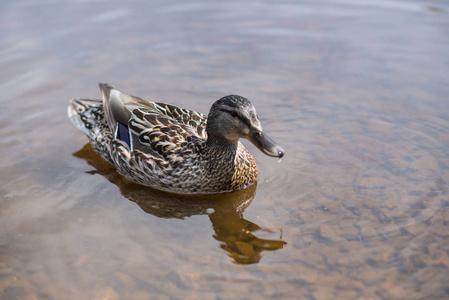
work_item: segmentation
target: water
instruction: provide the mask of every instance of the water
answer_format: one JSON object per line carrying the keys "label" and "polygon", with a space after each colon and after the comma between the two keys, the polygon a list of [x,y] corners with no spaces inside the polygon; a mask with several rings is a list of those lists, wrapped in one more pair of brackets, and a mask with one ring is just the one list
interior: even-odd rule
{"label": "water", "polygon": [[[0,299],[204,299],[237,298],[374,299],[449,299],[449,197],[449,112],[448,4],[444,2],[388,1],[342,1],[300,2],[225,2],[135,1],[129,3],[94,1],[8,1],[0,4],[0,65],[1,116],[0,203]],[[251,99],[268,134],[287,151],[280,164],[245,142],[256,159],[260,173],[258,183],[239,193],[208,197],[183,197],[162,193],[130,183],[93,153],[84,135],[73,127],[65,113],[71,97],[99,97],[98,82],[108,82],[129,93],[149,99],[165,101],[207,113],[213,101],[227,94],[240,94]]]}

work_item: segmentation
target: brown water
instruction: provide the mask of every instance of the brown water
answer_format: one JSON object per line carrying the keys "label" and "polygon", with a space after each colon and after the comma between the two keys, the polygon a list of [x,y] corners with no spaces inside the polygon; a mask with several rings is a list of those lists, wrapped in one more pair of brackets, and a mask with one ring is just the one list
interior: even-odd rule
{"label": "brown water", "polygon": [[[0,179],[0,299],[231,299],[263,298],[337,299],[449,299],[449,5],[444,1],[343,1],[310,2],[277,1],[221,2],[146,1],[118,2],[90,1],[3,1],[0,5],[0,130],[1,140]],[[207,113],[212,102],[230,92],[251,98],[266,131],[287,151],[281,163],[245,143],[255,156],[260,172],[258,184],[244,191],[215,197],[180,197],[140,187],[124,179],[92,152],[85,136],[71,125],[65,111],[71,97],[99,97],[97,82],[108,82],[127,92],[149,99],[166,101]]]}

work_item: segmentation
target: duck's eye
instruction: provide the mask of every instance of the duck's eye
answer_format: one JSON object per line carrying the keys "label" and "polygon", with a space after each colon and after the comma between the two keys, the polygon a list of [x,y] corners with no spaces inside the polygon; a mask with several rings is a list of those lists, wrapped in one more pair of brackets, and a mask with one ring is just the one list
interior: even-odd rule
{"label": "duck's eye", "polygon": [[236,117],[238,116],[238,113],[235,111],[231,111],[231,116],[235,118]]}

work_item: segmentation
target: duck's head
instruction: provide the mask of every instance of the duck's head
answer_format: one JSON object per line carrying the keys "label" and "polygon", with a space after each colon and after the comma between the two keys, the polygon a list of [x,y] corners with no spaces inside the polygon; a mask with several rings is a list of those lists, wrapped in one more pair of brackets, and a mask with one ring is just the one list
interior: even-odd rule
{"label": "duck's head", "polygon": [[249,100],[243,97],[235,95],[229,95],[217,100],[212,106],[208,116],[207,127],[208,141],[223,144],[237,144],[240,138],[245,138],[252,142],[257,148],[267,155],[281,158],[284,154],[284,150],[264,133],[255,109]]}

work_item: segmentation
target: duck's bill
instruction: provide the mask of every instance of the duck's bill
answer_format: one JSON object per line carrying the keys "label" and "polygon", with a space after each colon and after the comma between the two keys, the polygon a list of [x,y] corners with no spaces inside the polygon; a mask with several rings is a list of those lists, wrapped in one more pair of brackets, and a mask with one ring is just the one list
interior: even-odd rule
{"label": "duck's bill", "polygon": [[252,131],[248,137],[248,141],[249,140],[260,150],[267,155],[280,158],[284,156],[284,150],[279,146],[270,138],[262,131]]}

